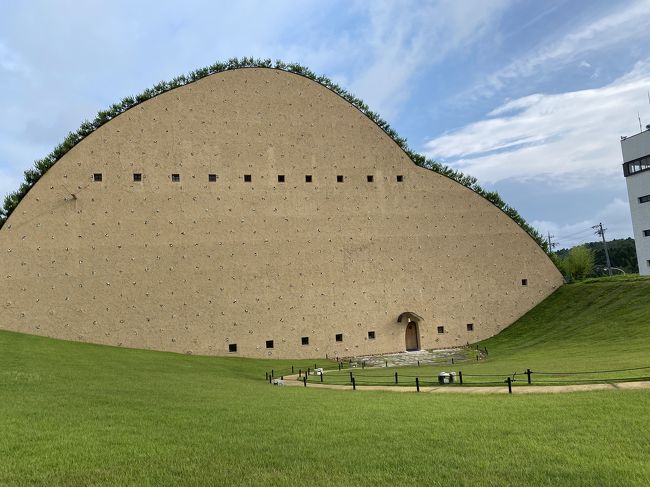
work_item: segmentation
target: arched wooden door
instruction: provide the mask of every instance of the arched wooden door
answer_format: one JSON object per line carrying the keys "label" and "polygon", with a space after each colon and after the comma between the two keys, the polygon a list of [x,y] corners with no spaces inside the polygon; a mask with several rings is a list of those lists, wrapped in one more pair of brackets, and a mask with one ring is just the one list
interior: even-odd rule
{"label": "arched wooden door", "polygon": [[406,350],[409,351],[419,350],[418,329],[418,325],[414,322],[409,322],[406,327],[405,340]]}

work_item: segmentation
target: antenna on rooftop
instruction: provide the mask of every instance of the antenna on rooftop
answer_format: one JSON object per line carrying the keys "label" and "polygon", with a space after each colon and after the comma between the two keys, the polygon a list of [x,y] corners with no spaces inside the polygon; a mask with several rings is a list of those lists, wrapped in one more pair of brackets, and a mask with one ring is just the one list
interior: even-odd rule
{"label": "antenna on rooftop", "polygon": [[639,124],[640,132],[642,132],[643,131],[642,124],[640,116],[640,114],[638,111],[637,113]]}

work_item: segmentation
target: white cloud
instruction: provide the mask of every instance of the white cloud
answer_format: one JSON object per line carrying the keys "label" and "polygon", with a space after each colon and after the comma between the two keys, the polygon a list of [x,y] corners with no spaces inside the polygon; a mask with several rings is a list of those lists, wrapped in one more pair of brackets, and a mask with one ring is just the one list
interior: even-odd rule
{"label": "white cloud", "polygon": [[[520,80],[541,73],[545,75],[566,65],[575,62],[586,53],[598,51],[612,46],[623,45],[631,46],[635,43],[642,42],[648,39],[648,25],[650,21],[650,0],[636,0],[629,7],[620,3],[612,3],[610,12],[606,15],[578,27],[558,40],[552,39],[542,42],[538,48],[517,59],[488,77],[486,81],[471,89],[472,96],[490,96],[513,80]],[[583,60],[579,67],[589,67],[590,63]],[[463,97],[468,96],[466,92]]]}
{"label": "white cloud", "polygon": [[647,93],[650,86],[650,59],[637,65],[629,74],[602,88],[551,95],[538,94],[510,101],[492,111],[489,118],[466,126],[457,131],[436,138],[425,143],[425,152],[437,160],[444,161],[478,178],[481,182],[490,183],[511,179],[522,181],[540,178],[571,189],[592,185],[605,178],[621,176],[621,158],[619,136],[638,132],[637,110],[644,114],[646,123],[650,123],[650,112],[647,101]]}
{"label": "white cloud", "polygon": [[12,51],[4,44],[0,41],[0,70],[10,73],[25,74],[29,74],[29,69],[23,62],[18,54]]}
{"label": "white cloud", "polygon": [[628,201],[619,198],[615,198],[597,212],[593,218],[566,224],[560,224],[556,222],[539,220],[531,222],[532,226],[538,229],[545,236],[551,234],[553,242],[557,244],[556,249],[567,248],[583,243],[596,241],[600,238],[592,227],[602,222],[605,231],[606,240],[631,237],[631,219]]}
{"label": "white cloud", "polygon": [[490,28],[496,28],[495,21],[510,4],[511,0],[493,0],[489,2],[475,0],[460,2],[452,1],[424,2],[361,2],[370,21],[356,41],[360,43],[358,55],[354,62],[363,66],[362,72],[351,82],[351,91],[363,97],[372,108],[388,118],[392,117],[409,94],[409,86],[414,76],[418,71],[439,63],[452,53],[467,48],[482,38]]}

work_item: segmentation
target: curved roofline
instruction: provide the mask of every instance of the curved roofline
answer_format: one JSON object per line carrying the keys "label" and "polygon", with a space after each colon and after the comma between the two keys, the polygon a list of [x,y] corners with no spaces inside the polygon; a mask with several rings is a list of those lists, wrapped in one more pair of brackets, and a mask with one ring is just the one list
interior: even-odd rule
{"label": "curved roofline", "polygon": [[121,114],[157,96],[192,83],[208,76],[237,69],[256,68],[273,69],[301,76],[316,82],[342,98],[356,108],[374,123],[399,146],[414,164],[447,177],[462,185],[481,196],[502,211],[529,235],[545,253],[549,252],[548,245],[541,235],[523,219],[515,209],[504,202],[496,191],[487,191],[478,184],[476,178],[462,173],[412,150],[408,147],[406,139],[400,137],[392,127],[360,99],[354,96],[325,76],[318,76],[306,67],[296,63],[285,63],[280,60],[245,58],[232,58],[225,62],[218,62],[208,67],[198,69],[187,74],[179,76],[168,82],[163,80],[135,97],[129,96],[112,105],[106,110],[100,110],[92,122],[85,120],[76,132],[70,132],[61,144],[57,145],[52,152],[45,157],[34,162],[34,168],[24,171],[25,180],[16,191],[5,196],[3,206],[0,210],[0,229],[27,193],[45,173],[69,151],[86,137]]}

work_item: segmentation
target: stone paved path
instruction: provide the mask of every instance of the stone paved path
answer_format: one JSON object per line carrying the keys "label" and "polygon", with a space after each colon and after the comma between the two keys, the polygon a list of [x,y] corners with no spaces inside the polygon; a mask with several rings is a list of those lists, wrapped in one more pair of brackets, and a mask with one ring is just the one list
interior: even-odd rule
{"label": "stone paved path", "polygon": [[[642,381],[638,382],[627,382],[611,383],[544,386],[513,386],[513,394],[536,394],[559,393],[605,390],[627,390],[650,389],[650,381]],[[420,392],[427,393],[495,394],[508,394],[508,389],[505,384],[501,386],[488,386],[484,387],[468,386],[432,386],[420,387]],[[403,392],[416,392],[415,386],[357,386],[356,391],[380,391]],[[312,388],[346,390],[352,391],[352,385],[343,385],[308,383],[307,387]],[[285,386],[304,387],[303,383],[296,374],[292,376],[285,376]]]}

